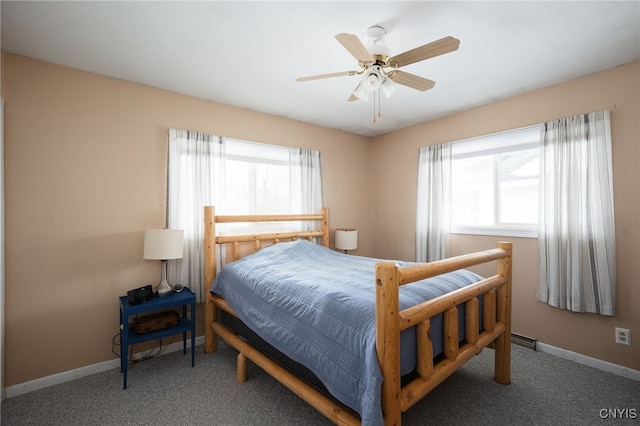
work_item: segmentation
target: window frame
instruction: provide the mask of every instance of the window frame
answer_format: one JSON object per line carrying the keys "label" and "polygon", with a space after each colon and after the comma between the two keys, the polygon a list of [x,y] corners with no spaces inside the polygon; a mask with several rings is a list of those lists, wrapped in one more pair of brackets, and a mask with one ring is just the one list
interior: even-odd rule
{"label": "window frame", "polygon": [[[453,143],[451,158],[453,174],[453,164],[455,160],[485,156],[492,156],[492,182],[494,198],[492,204],[493,225],[470,225],[454,226],[452,214],[449,234],[500,236],[530,238],[538,238],[538,224],[516,223],[500,223],[501,193],[500,161],[496,161],[496,157],[505,153],[528,150],[540,147],[540,139],[534,140],[532,135],[541,131],[540,124],[506,131],[458,141]],[[451,187],[452,195],[452,212],[453,210],[453,183]]]}

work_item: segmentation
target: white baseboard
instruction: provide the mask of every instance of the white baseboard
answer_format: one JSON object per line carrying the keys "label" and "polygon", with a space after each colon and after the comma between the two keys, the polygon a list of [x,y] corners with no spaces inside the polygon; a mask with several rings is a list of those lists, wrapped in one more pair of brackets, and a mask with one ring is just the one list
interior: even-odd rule
{"label": "white baseboard", "polygon": [[577,353],[543,343],[538,341],[536,344],[536,350],[541,352],[546,353],[581,364],[589,366],[597,369],[624,377],[629,378],[633,380],[640,381],[640,371],[634,370],[630,368],[593,358]]}
{"label": "white baseboard", "polygon": [[[90,375],[120,367],[120,358],[111,360],[59,373],[30,381],[16,385],[10,386],[5,389],[5,394],[6,398],[10,398],[41,389],[73,380]],[[167,346],[162,353],[162,355],[182,350],[183,346],[182,341]],[[196,346],[204,343],[204,336],[200,336],[195,339]],[[133,357],[137,356],[134,352]]]}

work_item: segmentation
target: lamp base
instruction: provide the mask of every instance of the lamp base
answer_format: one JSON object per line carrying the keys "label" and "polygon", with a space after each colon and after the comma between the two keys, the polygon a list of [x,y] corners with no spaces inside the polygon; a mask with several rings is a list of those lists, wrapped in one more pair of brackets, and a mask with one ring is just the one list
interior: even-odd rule
{"label": "lamp base", "polygon": [[165,297],[173,293],[173,286],[169,285],[166,279],[166,260],[163,260],[162,271],[162,277],[160,282],[156,288],[156,290],[158,297]]}
{"label": "lamp base", "polygon": [[160,282],[157,287],[156,290],[158,297],[164,297],[169,295],[173,293],[173,287],[171,287],[165,280],[164,282]]}

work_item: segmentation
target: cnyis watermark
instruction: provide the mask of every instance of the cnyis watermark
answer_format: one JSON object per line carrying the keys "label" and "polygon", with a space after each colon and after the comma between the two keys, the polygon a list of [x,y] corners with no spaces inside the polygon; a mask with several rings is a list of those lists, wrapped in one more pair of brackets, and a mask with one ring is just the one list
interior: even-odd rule
{"label": "cnyis watermark", "polygon": [[603,419],[638,419],[638,410],[635,408],[603,408],[599,410],[599,417]]}

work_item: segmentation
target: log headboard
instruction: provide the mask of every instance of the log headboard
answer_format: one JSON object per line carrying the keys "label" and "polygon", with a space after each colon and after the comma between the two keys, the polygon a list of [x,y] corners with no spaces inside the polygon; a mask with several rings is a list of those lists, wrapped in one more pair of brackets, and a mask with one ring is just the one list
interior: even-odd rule
{"label": "log headboard", "polygon": [[[261,248],[264,242],[276,243],[281,241],[285,241],[305,238],[311,240],[318,237],[323,246],[330,247],[329,208],[324,206],[319,214],[263,215],[215,215],[215,210],[213,206],[204,206],[204,213],[205,229],[204,242],[205,252],[210,254],[205,257],[205,268],[204,275],[205,283],[211,283],[216,275],[216,266],[215,261],[216,245],[223,244],[231,244],[232,261],[240,258],[240,243],[252,243],[252,248],[254,252]],[[316,226],[309,230],[303,230],[245,235],[236,235],[216,236],[216,225],[220,223],[236,223],[239,222],[316,222]]]}

